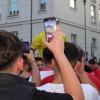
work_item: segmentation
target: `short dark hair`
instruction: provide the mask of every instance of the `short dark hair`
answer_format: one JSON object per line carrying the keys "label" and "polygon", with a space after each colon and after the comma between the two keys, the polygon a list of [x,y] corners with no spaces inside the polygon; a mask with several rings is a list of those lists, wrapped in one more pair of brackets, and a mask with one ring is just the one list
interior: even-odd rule
{"label": "short dark hair", "polygon": [[78,61],[80,61],[81,63],[82,57],[84,57],[84,51],[82,49],[79,45],[76,45],[78,49],[78,53],[79,51],[78,56]]}
{"label": "short dark hair", "polygon": [[66,56],[73,67],[75,67],[76,63],[77,63],[79,54],[77,46],[75,44],[67,42],[65,42],[64,45],[64,52],[65,56]]}
{"label": "short dark hair", "polygon": [[35,60],[38,61],[42,61],[44,60],[40,57],[35,57]]}
{"label": "short dark hair", "polygon": [[22,44],[20,40],[18,39],[19,38],[14,35],[6,31],[0,31],[0,70],[4,70],[8,68],[8,66],[12,65],[17,59],[20,55],[21,57],[22,51]]}
{"label": "short dark hair", "polygon": [[89,64],[93,64],[91,65],[96,64],[97,64],[95,60],[96,59],[90,59],[89,62]]}
{"label": "short dark hair", "polygon": [[[77,63],[79,54],[77,46],[75,44],[67,42],[65,42],[64,45],[64,52],[65,56],[66,56],[73,67],[75,67],[76,63]],[[52,58],[54,58],[54,56],[52,52],[46,47],[43,51],[43,58],[48,61],[51,61]],[[60,49],[60,48],[59,47],[59,49]]]}
{"label": "short dark hair", "polygon": [[54,58],[53,54],[47,47],[43,49],[43,59],[45,63],[51,63],[52,58]]}

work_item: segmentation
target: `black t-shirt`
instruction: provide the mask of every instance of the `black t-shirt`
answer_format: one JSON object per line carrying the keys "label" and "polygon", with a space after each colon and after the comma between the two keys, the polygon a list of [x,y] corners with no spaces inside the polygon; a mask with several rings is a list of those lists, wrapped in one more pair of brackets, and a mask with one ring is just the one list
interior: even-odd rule
{"label": "black t-shirt", "polygon": [[33,84],[18,76],[10,74],[0,73],[0,100],[73,100],[71,96],[72,95],[57,93],[51,93],[43,91],[38,90],[36,89],[34,84]]}
{"label": "black t-shirt", "polygon": [[33,100],[73,100],[71,95],[62,93],[52,93],[38,90],[35,90],[33,94]]}

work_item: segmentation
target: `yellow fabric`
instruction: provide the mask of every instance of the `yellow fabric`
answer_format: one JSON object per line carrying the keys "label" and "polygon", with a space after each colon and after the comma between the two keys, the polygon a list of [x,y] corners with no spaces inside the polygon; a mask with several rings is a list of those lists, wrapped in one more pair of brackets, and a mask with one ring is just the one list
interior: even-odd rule
{"label": "yellow fabric", "polygon": [[[45,32],[40,32],[39,34],[34,37],[32,43],[31,48],[34,49],[38,49],[39,53],[39,57],[43,57],[42,52],[43,54],[43,48],[44,50],[45,46],[44,42],[46,38],[45,39],[46,35],[45,37]],[[67,37],[64,33],[63,35],[64,40],[66,43],[67,39]]]}

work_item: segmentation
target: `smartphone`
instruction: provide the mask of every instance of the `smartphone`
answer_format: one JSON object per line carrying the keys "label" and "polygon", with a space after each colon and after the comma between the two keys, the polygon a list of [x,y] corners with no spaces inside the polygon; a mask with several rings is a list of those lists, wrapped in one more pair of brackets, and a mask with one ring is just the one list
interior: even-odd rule
{"label": "smartphone", "polygon": [[56,32],[57,19],[55,17],[51,17],[49,18],[45,18],[44,21],[44,26],[46,37],[46,41],[50,42],[53,38],[54,34],[55,30]]}
{"label": "smartphone", "polygon": [[27,40],[26,42],[22,42],[22,49],[23,53],[29,53],[29,47],[30,49],[29,42]]}

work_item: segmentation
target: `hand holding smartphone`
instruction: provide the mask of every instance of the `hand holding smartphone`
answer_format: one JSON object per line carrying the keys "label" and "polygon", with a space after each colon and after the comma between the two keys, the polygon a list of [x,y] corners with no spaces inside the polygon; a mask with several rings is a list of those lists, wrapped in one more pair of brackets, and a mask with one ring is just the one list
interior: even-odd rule
{"label": "hand holding smartphone", "polygon": [[23,53],[29,53],[29,47],[30,49],[29,42],[22,42],[22,49]]}
{"label": "hand holding smartphone", "polygon": [[49,18],[45,18],[44,21],[44,26],[46,37],[46,41],[50,42],[53,38],[54,32],[56,31],[57,19],[55,17],[51,17]]}

